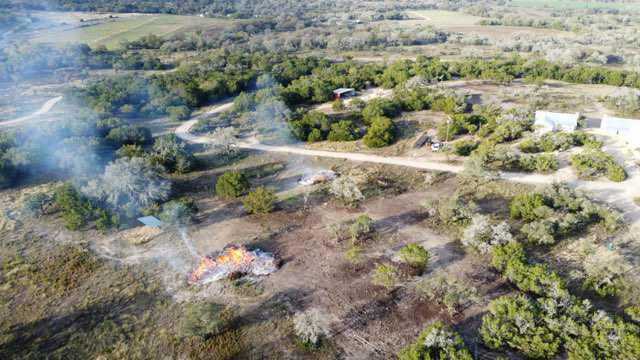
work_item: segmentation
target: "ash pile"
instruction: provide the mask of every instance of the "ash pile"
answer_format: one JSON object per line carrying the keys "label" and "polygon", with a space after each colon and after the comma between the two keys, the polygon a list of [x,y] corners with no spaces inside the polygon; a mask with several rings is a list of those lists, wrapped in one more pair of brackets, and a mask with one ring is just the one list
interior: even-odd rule
{"label": "ash pile", "polygon": [[279,263],[273,254],[257,249],[249,251],[245,246],[239,245],[227,245],[222,251],[202,258],[197,268],[188,275],[188,284],[204,284],[234,277],[249,275],[262,276],[271,274],[277,270]]}
{"label": "ash pile", "polygon": [[298,180],[298,184],[306,186],[313,185],[330,181],[336,178],[337,174],[333,171],[329,170],[322,170],[315,173],[305,175]]}

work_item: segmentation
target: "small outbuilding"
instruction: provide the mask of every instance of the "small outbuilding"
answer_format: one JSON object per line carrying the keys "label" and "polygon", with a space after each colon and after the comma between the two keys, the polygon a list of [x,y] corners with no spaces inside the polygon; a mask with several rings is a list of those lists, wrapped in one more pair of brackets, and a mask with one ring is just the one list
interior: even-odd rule
{"label": "small outbuilding", "polygon": [[572,131],[576,130],[580,116],[580,113],[557,113],[545,111],[536,111],[534,125],[539,128],[542,132],[555,131]]}
{"label": "small outbuilding", "polygon": [[600,127],[600,129],[608,134],[622,137],[630,144],[637,147],[640,147],[640,120],[624,118],[620,118],[607,115],[604,115]]}
{"label": "small outbuilding", "polygon": [[144,216],[146,217],[141,217],[137,219],[139,222],[150,228],[161,228],[162,226],[162,221],[157,218],[153,216]]}
{"label": "small outbuilding", "polygon": [[333,92],[335,99],[343,99],[355,96],[356,94],[355,89],[353,88],[338,88],[333,91]]}

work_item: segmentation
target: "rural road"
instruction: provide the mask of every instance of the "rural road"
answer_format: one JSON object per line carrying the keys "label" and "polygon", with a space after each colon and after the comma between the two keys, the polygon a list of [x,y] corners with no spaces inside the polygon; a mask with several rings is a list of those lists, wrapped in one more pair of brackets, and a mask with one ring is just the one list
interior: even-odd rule
{"label": "rural road", "polygon": [[49,100],[42,105],[38,110],[33,113],[29,115],[25,116],[12,120],[0,122],[0,126],[14,126],[30,120],[37,117],[45,114],[49,112],[57,103],[63,99],[63,96],[59,96]]}
{"label": "rural road", "polygon": [[[564,182],[577,189],[588,191],[592,197],[597,200],[611,204],[623,212],[625,218],[631,225],[640,227],[640,207],[636,206],[633,199],[640,196],[640,174],[636,165],[631,160],[624,165],[630,177],[625,182],[617,183],[605,180],[587,181],[578,179],[570,167],[565,167],[552,174],[519,173],[513,172],[500,172],[499,177],[505,180],[534,185],[547,185],[559,182]],[[254,138],[240,142],[236,146],[240,148],[269,152],[340,159],[353,161],[402,166],[432,171],[440,171],[454,173],[461,173],[464,168],[460,165],[456,165],[416,158],[406,157],[389,157],[370,154],[305,149],[303,145],[269,145],[261,144]],[[204,144],[210,143],[212,140],[206,136],[192,134],[190,130],[198,120],[197,117],[182,124],[175,130],[175,134],[180,138],[191,143]],[[209,115],[223,112],[231,108],[233,102],[227,102],[213,108],[204,114]]]}

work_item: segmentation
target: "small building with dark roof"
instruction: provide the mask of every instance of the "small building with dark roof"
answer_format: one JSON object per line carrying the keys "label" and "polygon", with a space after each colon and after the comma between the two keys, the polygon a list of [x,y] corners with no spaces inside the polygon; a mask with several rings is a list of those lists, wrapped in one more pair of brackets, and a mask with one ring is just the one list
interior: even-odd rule
{"label": "small building with dark roof", "polygon": [[338,88],[333,91],[333,92],[335,99],[342,99],[352,97],[356,95],[356,92],[354,88]]}

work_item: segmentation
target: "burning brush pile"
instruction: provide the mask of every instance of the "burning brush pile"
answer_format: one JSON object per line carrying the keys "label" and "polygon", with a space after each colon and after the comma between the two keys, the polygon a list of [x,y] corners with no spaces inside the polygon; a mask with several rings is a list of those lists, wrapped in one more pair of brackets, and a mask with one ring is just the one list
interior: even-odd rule
{"label": "burning brush pile", "polygon": [[202,258],[199,265],[194,271],[189,274],[188,279],[189,284],[205,284],[211,282],[233,277],[247,275],[267,275],[276,271],[278,266],[278,262],[272,254],[258,249],[250,251],[245,247],[241,245],[227,245],[222,251],[216,254],[208,256]]}

